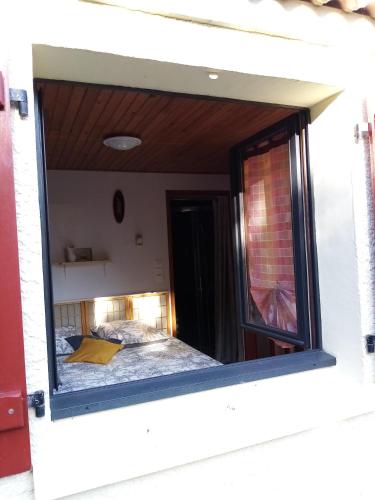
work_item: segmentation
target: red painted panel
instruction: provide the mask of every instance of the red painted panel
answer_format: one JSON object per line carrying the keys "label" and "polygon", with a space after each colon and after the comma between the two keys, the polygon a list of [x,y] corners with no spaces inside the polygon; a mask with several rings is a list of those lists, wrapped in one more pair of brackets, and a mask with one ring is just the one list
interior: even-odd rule
{"label": "red painted panel", "polygon": [[22,396],[21,391],[11,391],[13,392],[1,393],[0,391],[0,432],[15,429],[22,428],[25,426],[24,415],[24,410],[23,412],[25,400]]}
{"label": "red painted panel", "polygon": [[[10,109],[9,98],[4,98],[4,110],[0,110],[0,268],[1,272],[0,287],[0,351],[0,394],[12,393],[15,412],[21,412],[19,423],[23,420],[24,426],[0,431],[0,477],[25,471],[31,469],[30,456],[30,448],[24,358],[19,272],[14,187],[10,122]],[[8,95],[7,81],[3,81],[4,96]],[[13,399],[18,393],[17,403]],[[6,77],[4,70],[1,77]]]}

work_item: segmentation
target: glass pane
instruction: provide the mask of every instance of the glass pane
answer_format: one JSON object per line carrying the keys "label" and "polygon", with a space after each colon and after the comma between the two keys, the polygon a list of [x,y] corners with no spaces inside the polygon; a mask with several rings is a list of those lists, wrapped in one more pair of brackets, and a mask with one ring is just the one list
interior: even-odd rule
{"label": "glass pane", "polygon": [[245,241],[247,268],[246,272],[248,301],[248,322],[255,324],[272,327],[291,333],[297,333],[297,324],[293,246],[289,156],[288,144],[280,144],[259,154],[254,154],[244,161],[243,167],[244,189],[244,219]]}

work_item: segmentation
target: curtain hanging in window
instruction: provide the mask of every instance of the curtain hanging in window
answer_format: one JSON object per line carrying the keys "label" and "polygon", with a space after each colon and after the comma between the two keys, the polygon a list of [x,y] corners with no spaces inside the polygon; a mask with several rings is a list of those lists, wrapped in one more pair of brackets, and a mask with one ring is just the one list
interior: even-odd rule
{"label": "curtain hanging in window", "polygon": [[255,154],[244,161],[244,222],[246,238],[247,281],[250,309],[249,314],[252,321],[256,323],[263,322],[267,325],[292,333],[297,333],[297,322],[294,265],[290,185],[289,148],[287,143],[270,148],[261,154]]}
{"label": "curtain hanging in window", "polygon": [[219,196],[213,201],[214,215],[215,253],[214,257],[215,267],[215,274],[214,278],[215,282],[214,298],[215,308],[215,358],[224,363],[236,362],[244,360],[244,351],[243,332],[239,325],[235,297],[233,246],[232,242],[230,210],[227,197],[223,196]]}

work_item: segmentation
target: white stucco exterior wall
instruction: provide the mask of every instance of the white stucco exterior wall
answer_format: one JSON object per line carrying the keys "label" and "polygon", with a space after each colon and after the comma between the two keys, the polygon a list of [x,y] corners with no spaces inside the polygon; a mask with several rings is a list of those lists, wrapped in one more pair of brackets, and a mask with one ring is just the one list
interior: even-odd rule
{"label": "white stucco exterior wall", "polygon": [[[53,13],[45,2],[35,2],[44,12],[43,19],[25,15],[24,32],[7,40],[11,86],[27,89],[31,101],[32,91],[32,44],[44,44],[49,50],[34,48],[34,67],[44,76],[86,77],[88,82],[101,77],[91,66],[94,60],[109,61],[113,57],[134,69],[134,75],[106,71],[102,78],[140,84],[145,58],[152,62],[142,76],[147,87],[169,85],[169,90],[185,90],[252,99],[259,94],[287,103],[288,99],[313,107],[310,131],[311,166],[314,174],[317,238],[324,349],[338,357],[336,367],[286,376],[52,422],[49,415],[39,420],[30,412],[33,471],[0,480],[0,497],[44,500],[74,495],[78,498],[137,498],[159,492],[163,498],[201,496],[252,496],[256,498],[309,498],[372,499],[372,452],[374,448],[375,392],[371,375],[375,360],[364,352],[364,337],[372,327],[368,288],[371,265],[367,220],[369,205],[364,202],[364,186],[363,145],[355,143],[353,130],[361,115],[362,81],[368,82],[373,65],[373,21],[360,19],[360,39],[338,40],[324,38],[318,28],[324,26],[326,35],[338,24],[343,34],[351,33],[358,17],[320,11],[298,2],[285,2],[293,9],[293,26],[300,26],[289,38],[275,32],[275,18],[270,17],[268,27],[250,5],[245,17],[240,9],[241,19],[248,29],[236,29],[237,18],[230,27],[219,28],[146,14],[74,1],[54,3]],[[22,296],[28,391],[48,388],[39,215],[37,189],[33,106],[31,102],[29,118],[22,120],[13,112],[13,142]],[[221,71],[220,86],[212,89],[200,75],[202,68],[214,67]],[[216,11],[209,1],[194,4],[193,17]],[[71,48],[60,61],[50,62],[54,48]],[[339,97],[323,104],[317,103],[339,89],[346,89]],[[296,64],[296,57],[307,54],[308,64]],[[270,9],[282,9],[283,2],[269,1]],[[263,35],[253,33],[256,24],[262,24]],[[313,15],[316,31],[307,30]],[[162,67],[168,68],[168,83],[163,75]],[[212,24],[225,22],[212,16]],[[186,40],[195,40],[193,48]]]}

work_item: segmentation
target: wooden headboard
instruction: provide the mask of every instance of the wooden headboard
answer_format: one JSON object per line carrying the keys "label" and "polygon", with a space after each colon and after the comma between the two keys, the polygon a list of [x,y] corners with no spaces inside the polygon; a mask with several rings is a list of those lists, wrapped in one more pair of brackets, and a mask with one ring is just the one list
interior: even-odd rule
{"label": "wooden headboard", "polygon": [[169,292],[154,292],[147,293],[98,298],[82,301],[73,301],[54,304],[55,328],[70,326],[74,326],[78,332],[88,336],[90,329],[96,327],[99,323],[120,320],[140,320],[170,335],[171,331]]}

